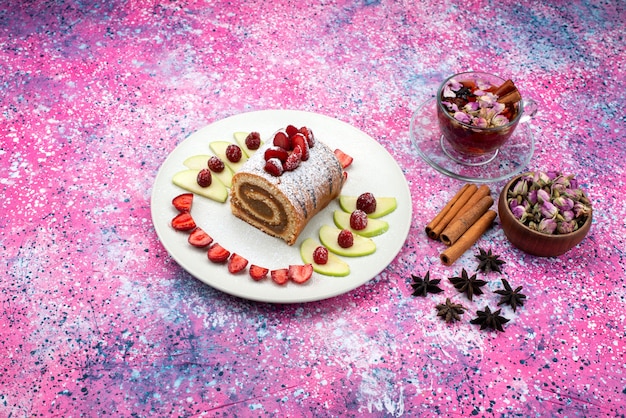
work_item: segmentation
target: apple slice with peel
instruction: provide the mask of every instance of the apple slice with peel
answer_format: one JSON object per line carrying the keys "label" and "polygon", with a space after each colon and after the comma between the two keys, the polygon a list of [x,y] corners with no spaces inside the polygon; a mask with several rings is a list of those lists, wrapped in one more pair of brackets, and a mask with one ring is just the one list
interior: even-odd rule
{"label": "apple slice with peel", "polygon": [[196,169],[189,169],[177,173],[173,176],[172,181],[174,184],[188,191],[196,194],[222,203],[226,201],[228,196],[228,190],[224,184],[217,178],[213,177],[211,185],[207,187],[201,187],[197,181],[197,177],[200,170]]}
{"label": "apple slice with peel", "polygon": [[[395,197],[376,197],[376,210],[372,213],[368,214],[368,218],[379,218],[388,214],[394,211],[397,207],[397,201]],[[340,195],[339,199],[339,203],[342,210],[348,213],[352,213],[356,208],[356,203],[359,196]]]}
{"label": "apple slice with peel", "polygon": [[[246,139],[249,134],[249,132],[238,131],[233,133],[233,136],[237,143],[245,154],[249,157],[253,155],[258,149],[256,150],[249,149],[246,143]],[[263,141],[262,140],[260,146],[264,145],[263,144]]]}
{"label": "apple slice with peel", "polygon": [[328,260],[326,264],[318,264],[313,261],[313,253],[317,247],[321,245],[318,241],[313,238],[307,238],[302,243],[300,249],[300,254],[302,259],[305,264],[311,264],[314,271],[320,274],[329,276],[342,277],[350,274],[350,266],[331,252],[328,253]]}
{"label": "apple slice with peel", "polygon": [[385,232],[389,229],[389,223],[381,219],[369,218],[368,216],[368,222],[366,227],[361,230],[357,230],[350,227],[350,220],[351,214],[340,210],[335,210],[333,214],[333,219],[336,226],[341,229],[347,229],[356,234],[366,237],[371,237],[383,234]]}
{"label": "apple slice with peel", "polygon": [[214,141],[209,144],[210,149],[214,152],[214,154],[220,158],[224,163],[227,166],[231,169],[233,173],[236,173],[247,160],[248,158],[246,154],[242,151],[242,158],[237,162],[230,162],[226,156],[226,150],[228,146],[234,143],[227,141]]}
{"label": "apple slice with peel", "polygon": [[368,255],[374,253],[376,250],[376,245],[372,239],[358,235],[354,235],[354,241],[352,246],[347,248],[341,247],[338,243],[338,237],[341,230],[328,225],[323,225],[319,231],[319,237],[322,244],[330,251],[338,255],[350,257],[356,257]]}
{"label": "apple slice with peel", "polygon": [[[195,156],[188,157],[183,163],[187,168],[199,170],[208,167],[208,160],[213,156],[209,155],[193,155]],[[232,184],[232,180],[233,172],[225,163],[223,171],[218,173],[213,171],[211,171],[213,177],[217,177],[226,187],[230,188]]]}

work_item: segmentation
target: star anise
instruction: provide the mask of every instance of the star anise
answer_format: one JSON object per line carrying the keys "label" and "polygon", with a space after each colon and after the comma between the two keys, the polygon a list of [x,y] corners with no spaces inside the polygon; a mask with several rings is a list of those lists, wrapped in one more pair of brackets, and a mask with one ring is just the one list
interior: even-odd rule
{"label": "star anise", "polygon": [[487,305],[483,311],[479,310],[477,312],[477,317],[469,321],[472,324],[479,324],[481,330],[488,328],[499,331],[504,332],[503,326],[502,325],[510,321],[506,318],[500,315],[501,311],[500,309],[496,310],[495,312],[491,312],[490,308]]}
{"label": "star anise", "polygon": [[463,305],[450,302],[452,301],[447,297],[445,303],[436,305],[437,312],[437,316],[441,317],[448,323],[454,322],[460,320],[460,315],[463,315],[466,309]]}
{"label": "star anise", "polygon": [[476,270],[480,270],[487,273],[492,271],[502,273],[500,267],[501,265],[505,264],[505,261],[499,259],[500,257],[499,255],[493,254],[491,248],[487,251],[479,247],[480,254],[474,256],[479,260],[479,264]]}
{"label": "star anise", "polygon": [[438,285],[440,283],[440,279],[435,279],[431,280],[429,276],[429,270],[423,278],[410,274],[414,282],[410,285],[413,289],[412,296],[425,296],[429,293],[439,293],[443,291]]}
{"label": "star anise", "polygon": [[465,293],[469,300],[472,301],[473,299],[473,295],[479,295],[483,294],[481,287],[488,283],[486,281],[477,279],[475,274],[470,277],[468,273],[463,267],[461,277],[452,277],[448,279],[460,293]]}
{"label": "star anise", "polygon": [[503,285],[505,289],[503,290],[497,290],[493,292],[502,296],[501,300],[498,304],[498,306],[505,304],[509,304],[515,313],[518,306],[523,306],[527,295],[520,293],[522,286],[520,286],[513,290],[509,283],[506,279],[501,279]]}

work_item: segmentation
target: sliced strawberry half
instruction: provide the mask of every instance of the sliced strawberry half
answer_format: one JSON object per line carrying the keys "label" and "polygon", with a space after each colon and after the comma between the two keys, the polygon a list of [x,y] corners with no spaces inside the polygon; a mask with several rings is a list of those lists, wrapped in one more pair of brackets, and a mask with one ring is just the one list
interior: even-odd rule
{"label": "sliced strawberry half", "polygon": [[292,137],[292,143],[295,151],[297,146],[299,146],[301,150],[302,153],[301,158],[302,161],[307,161],[309,158],[309,146],[307,141],[304,135],[300,133],[298,133]]}
{"label": "sliced strawberry half", "polygon": [[262,280],[267,277],[268,272],[269,274],[269,269],[253,264],[251,264],[249,269],[249,273],[252,278],[256,281],[258,281]]}
{"label": "sliced strawberry half", "polygon": [[312,277],[313,269],[312,264],[307,264],[303,265],[290,265],[288,269],[288,278],[296,283],[301,284],[305,283]]}
{"label": "sliced strawberry half", "polygon": [[184,193],[175,197],[172,201],[173,206],[180,212],[190,212],[193,200],[193,193]]}
{"label": "sliced strawberry half", "polygon": [[353,157],[352,157],[341,150],[339,149],[335,149],[334,153],[341,165],[344,169],[351,165],[353,161]]}
{"label": "sliced strawberry half", "polygon": [[312,130],[305,126],[304,126],[300,128],[300,132],[304,135],[307,140],[309,147],[309,148],[313,148],[315,144],[315,138]]}
{"label": "sliced strawberry half", "polygon": [[209,260],[215,263],[222,263],[226,261],[230,256],[230,252],[223,247],[217,243],[213,243],[209,248],[207,254]]}
{"label": "sliced strawberry half", "polygon": [[188,238],[188,242],[193,246],[199,248],[203,248],[209,245],[213,242],[213,238],[207,234],[204,230],[197,226],[191,233]]}
{"label": "sliced strawberry half", "polygon": [[285,268],[281,269],[271,270],[270,274],[273,281],[276,283],[280,285],[285,285],[289,280],[288,273],[288,269]]}
{"label": "sliced strawberry half", "polygon": [[285,129],[285,131],[289,137],[293,137],[295,134],[299,132],[298,128],[293,125],[289,124]]}
{"label": "sliced strawberry half", "polygon": [[272,146],[268,148],[267,148],[264,154],[264,157],[266,161],[272,158],[276,158],[280,160],[281,162],[285,162],[289,156],[289,152],[283,148],[278,146]]}
{"label": "sliced strawberry half", "polygon": [[240,272],[244,270],[248,264],[248,260],[236,253],[232,253],[229,259],[228,264],[228,269],[231,274],[235,274]]}
{"label": "sliced strawberry half", "polygon": [[288,151],[292,149],[291,141],[289,137],[285,131],[278,131],[275,135],[273,141],[273,145],[280,147]]}
{"label": "sliced strawberry half", "polygon": [[196,228],[195,222],[189,212],[182,212],[172,219],[171,224],[174,229],[180,231],[190,231]]}

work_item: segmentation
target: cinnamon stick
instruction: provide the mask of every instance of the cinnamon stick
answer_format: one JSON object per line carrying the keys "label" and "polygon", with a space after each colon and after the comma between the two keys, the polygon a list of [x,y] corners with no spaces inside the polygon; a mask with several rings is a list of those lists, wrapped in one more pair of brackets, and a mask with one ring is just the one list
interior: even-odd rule
{"label": "cinnamon stick", "polygon": [[496,217],[496,212],[492,210],[488,210],[451,246],[446,249],[440,256],[440,259],[445,265],[450,266],[468,249],[478,240],[491,225]]}
{"label": "cinnamon stick", "polygon": [[435,217],[431,222],[429,222],[425,228],[426,234],[433,239],[437,239],[437,237],[431,236],[431,232],[436,225],[440,222],[450,209],[456,202],[463,193],[469,186],[469,184],[465,184],[456,194],[446,205]]}
{"label": "cinnamon stick", "polygon": [[521,96],[518,90],[512,81],[513,80],[508,79],[492,93],[499,97],[498,98],[497,101],[504,104],[512,104],[517,102],[521,100]]}
{"label": "cinnamon stick", "polygon": [[459,211],[467,202],[471,197],[477,190],[477,186],[473,184],[466,186],[460,196],[458,197],[438,223],[432,228],[428,234],[430,238],[438,239],[441,233],[450,222],[456,215]]}
{"label": "cinnamon stick", "polygon": [[477,190],[455,216],[450,222],[451,225],[454,222],[472,207],[477,204],[480,199],[491,194],[490,188],[486,185],[481,185]]}
{"label": "cinnamon stick", "polygon": [[490,196],[483,196],[479,201],[472,206],[459,217],[455,221],[451,222],[441,234],[440,238],[443,243],[449,246],[453,245],[477,220],[491,207],[494,202],[493,198]]}

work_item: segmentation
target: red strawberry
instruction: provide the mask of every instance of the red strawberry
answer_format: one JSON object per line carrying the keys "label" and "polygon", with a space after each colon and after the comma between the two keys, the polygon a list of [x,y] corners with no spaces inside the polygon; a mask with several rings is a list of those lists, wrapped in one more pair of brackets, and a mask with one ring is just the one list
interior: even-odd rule
{"label": "red strawberry", "polygon": [[241,149],[238,145],[234,144],[230,144],[232,145],[228,145],[226,149],[225,154],[228,160],[234,163],[236,163],[240,161],[243,155]]}
{"label": "red strawberry", "polygon": [[284,268],[283,269],[271,270],[270,274],[273,281],[279,285],[283,285],[287,283],[289,279],[288,273],[288,269]]}
{"label": "red strawberry", "polygon": [[285,163],[284,166],[285,171],[292,171],[298,168],[301,162],[301,159],[302,153],[299,146],[297,146],[291,154],[290,154]]}
{"label": "red strawberry", "polygon": [[288,125],[285,129],[285,131],[289,137],[293,137],[295,134],[299,132],[298,128],[297,128],[293,125]]}
{"label": "red strawberry", "polygon": [[343,248],[347,248],[352,247],[354,241],[354,237],[351,231],[346,229],[344,229],[339,233],[338,238],[338,242],[339,246]]}
{"label": "red strawberry", "polygon": [[351,165],[353,161],[353,157],[352,157],[341,150],[339,149],[335,149],[334,153],[341,165],[344,169]]}
{"label": "red strawberry", "polygon": [[305,283],[312,277],[313,269],[312,264],[307,264],[303,265],[290,265],[288,269],[288,278],[296,283],[301,284]]}
{"label": "red strawberry", "polygon": [[368,223],[368,218],[366,213],[360,209],[356,209],[351,213],[350,218],[350,227],[355,230],[362,230],[366,228]]}
{"label": "red strawberry", "polygon": [[252,132],[248,134],[248,135],[245,139],[245,143],[249,150],[255,150],[259,148],[261,143],[261,140],[259,132]]}
{"label": "red strawberry", "polygon": [[212,176],[211,172],[209,168],[205,168],[205,169],[200,170],[197,176],[197,182],[199,186],[204,188],[210,186],[212,182]]}
{"label": "red strawberry", "polygon": [[266,163],[264,167],[265,171],[274,176],[278,177],[282,175],[284,170],[282,162],[277,158],[270,158],[270,159],[266,161]]}
{"label": "red strawberry", "polygon": [[249,273],[252,278],[256,281],[260,281],[266,277],[269,271],[269,269],[253,264],[251,264],[249,269]]}
{"label": "red strawberry", "polygon": [[190,231],[196,228],[196,225],[190,213],[188,212],[183,212],[174,217],[171,223],[173,228],[179,231]]}
{"label": "red strawberry", "polygon": [[267,148],[264,154],[264,157],[266,161],[270,159],[271,158],[277,158],[284,163],[287,159],[289,155],[288,151],[287,151],[283,148],[277,146],[274,146]]}
{"label": "red strawberry", "polygon": [[248,264],[248,260],[241,256],[233,252],[229,259],[228,264],[228,269],[230,273],[235,274],[240,272],[244,270]]}
{"label": "red strawberry", "polygon": [[301,149],[302,153],[301,160],[306,162],[309,158],[309,146],[307,141],[304,135],[300,133],[297,133],[297,134],[293,136],[292,141],[293,146],[295,150],[298,145]]}
{"label": "red strawberry", "polygon": [[224,162],[218,157],[216,156],[212,156],[208,161],[208,166],[211,171],[218,173],[222,172],[225,168]]}
{"label": "red strawberry", "polygon": [[315,138],[312,130],[304,126],[300,128],[300,132],[304,135],[307,140],[309,147],[309,148],[313,148],[315,144]]}
{"label": "red strawberry", "polygon": [[313,261],[317,264],[323,265],[328,263],[328,249],[323,246],[319,246],[314,250],[313,255]]}
{"label": "red strawberry", "polygon": [[190,212],[193,200],[193,193],[184,193],[175,197],[172,201],[173,206],[180,212]]}
{"label": "red strawberry", "polygon": [[214,242],[209,248],[207,255],[210,261],[217,263],[221,263],[226,261],[230,257],[230,252],[228,251],[219,244]]}
{"label": "red strawberry", "polygon": [[282,131],[278,131],[275,135],[273,141],[273,145],[278,146],[288,151],[290,151],[292,148],[291,140],[290,139],[286,132]]}
{"label": "red strawberry", "polygon": [[203,230],[199,227],[196,227],[191,233],[188,238],[188,243],[195,247],[201,248],[205,247],[209,245],[213,242],[213,238],[210,236]]}

